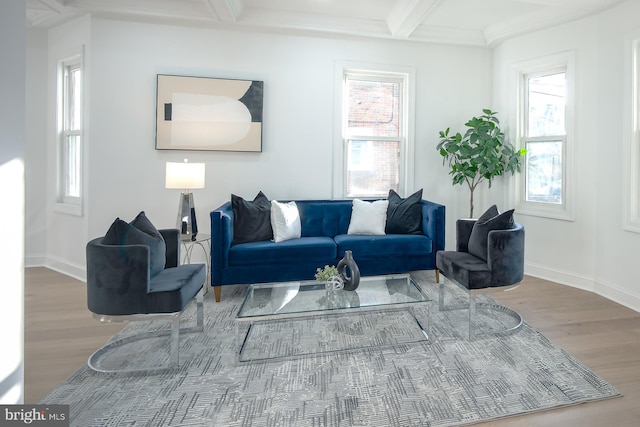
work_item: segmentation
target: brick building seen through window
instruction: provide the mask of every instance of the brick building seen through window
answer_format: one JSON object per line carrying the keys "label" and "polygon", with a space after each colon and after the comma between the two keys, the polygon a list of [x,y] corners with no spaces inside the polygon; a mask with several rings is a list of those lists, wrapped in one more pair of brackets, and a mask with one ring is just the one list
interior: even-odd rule
{"label": "brick building seen through window", "polygon": [[399,192],[400,151],[403,138],[401,124],[401,101],[402,81],[378,81],[368,78],[347,78],[347,129],[346,133],[347,149],[347,196],[353,197],[366,196],[385,196],[391,188]]}

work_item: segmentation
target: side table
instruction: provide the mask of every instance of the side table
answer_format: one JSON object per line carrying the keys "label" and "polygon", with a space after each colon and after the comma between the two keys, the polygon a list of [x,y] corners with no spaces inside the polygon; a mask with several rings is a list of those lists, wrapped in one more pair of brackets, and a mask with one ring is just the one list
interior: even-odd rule
{"label": "side table", "polygon": [[207,293],[209,286],[211,260],[210,256],[211,250],[211,234],[198,233],[195,240],[181,240],[181,245],[184,250],[184,253],[181,258],[181,264],[190,264],[193,250],[197,245],[203,252],[205,257],[206,271],[206,281],[204,289],[204,293]]}

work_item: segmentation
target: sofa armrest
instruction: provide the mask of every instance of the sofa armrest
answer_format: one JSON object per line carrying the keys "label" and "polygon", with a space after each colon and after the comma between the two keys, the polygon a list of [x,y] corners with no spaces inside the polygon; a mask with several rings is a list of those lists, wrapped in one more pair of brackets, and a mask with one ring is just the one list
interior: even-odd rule
{"label": "sofa armrest", "polygon": [[211,229],[211,285],[216,286],[222,284],[222,269],[228,266],[228,253],[234,237],[233,229],[234,216],[230,201],[221,206],[210,213]]}
{"label": "sofa armrest", "polygon": [[492,280],[503,285],[508,284],[515,284],[523,280],[524,272],[525,229],[522,225],[516,223],[514,228],[506,230],[494,230],[489,232],[488,237],[488,243],[487,264],[492,273]]}
{"label": "sofa armrest", "polygon": [[440,250],[444,250],[445,246],[445,223],[446,219],[445,206],[424,199],[421,201],[422,205],[422,228],[423,234],[429,237],[433,240],[433,254]]}
{"label": "sofa armrest", "polygon": [[[125,315],[146,312],[145,303],[150,281],[150,250],[148,245],[102,245],[102,237],[89,242],[86,247],[87,283],[87,303],[89,310],[95,313],[109,315]],[[115,313],[113,307],[119,307]]]}
{"label": "sofa armrest", "polygon": [[456,222],[456,251],[461,252],[468,252],[468,244],[474,224],[477,222],[475,219],[458,219]]}
{"label": "sofa armrest", "polygon": [[178,229],[162,229],[157,231],[159,231],[163,237],[166,247],[165,268],[170,268],[177,267],[180,263],[180,247],[181,245],[179,231]]}

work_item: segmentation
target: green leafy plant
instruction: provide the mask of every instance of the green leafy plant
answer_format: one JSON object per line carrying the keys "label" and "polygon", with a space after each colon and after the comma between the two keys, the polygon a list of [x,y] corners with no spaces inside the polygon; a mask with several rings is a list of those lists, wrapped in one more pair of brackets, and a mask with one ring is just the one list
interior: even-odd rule
{"label": "green leafy plant", "polygon": [[336,266],[333,266],[325,265],[324,268],[317,268],[316,271],[315,276],[316,280],[321,281],[327,281],[330,277],[334,276],[338,276],[339,274]]}
{"label": "green leafy plant", "polygon": [[437,146],[439,153],[444,157],[443,164],[447,163],[451,168],[450,174],[453,179],[453,185],[466,183],[470,190],[470,217],[473,217],[474,201],[474,191],[480,183],[486,180],[491,188],[493,178],[504,175],[506,171],[512,174],[520,171],[521,157],[525,155],[526,149],[515,150],[513,146],[504,140],[504,134],[500,128],[500,124],[495,112],[488,109],[483,109],[483,115],[471,119],[464,125],[469,128],[463,136],[460,132],[450,136],[450,128],[440,132],[440,141]]}

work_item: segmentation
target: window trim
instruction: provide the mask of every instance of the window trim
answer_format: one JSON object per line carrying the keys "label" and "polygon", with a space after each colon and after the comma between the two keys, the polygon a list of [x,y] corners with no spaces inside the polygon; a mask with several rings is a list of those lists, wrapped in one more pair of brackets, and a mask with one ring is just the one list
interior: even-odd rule
{"label": "window trim", "polygon": [[[85,137],[84,133],[85,91],[85,73],[84,54],[80,53],[58,61],[56,73],[57,77],[56,129],[56,167],[55,192],[55,212],[78,216],[83,216],[84,170],[84,145]],[[68,129],[68,102],[66,78],[68,69],[79,67],[81,73],[80,92],[81,105],[80,118],[80,129]],[[66,177],[67,167],[65,158],[66,154],[66,140],[71,136],[80,136],[78,173],[79,177],[79,197],[66,195]]]}
{"label": "window trim", "polygon": [[623,177],[623,229],[632,232],[640,233],[640,31],[635,31],[628,36],[625,45],[625,77],[624,84],[625,102],[623,110]]}
{"label": "window trim", "polygon": [[544,140],[554,141],[563,139],[563,201],[559,204],[530,201],[526,200],[526,171],[516,175],[511,186],[514,203],[519,214],[535,216],[568,221],[574,221],[574,170],[573,166],[574,158],[573,150],[575,103],[575,51],[568,51],[543,57],[524,61],[514,64],[512,73],[515,83],[511,85],[516,91],[514,108],[516,120],[515,128],[516,144],[517,148],[526,148],[526,142],[530,140],[540,140],[540,137],[525,137],[527,124],[526,104],[527,96],[526,77],[550,74],[557,72],[564,71],[566,75],[567,87],[567,99],[565,115],[565,135],[553,135],[545,136]]}
{"label": "window trim", "polygon": [[347,74],[385,78],[403,78],[402,110],[406,113],[401,116],[402,125],[406,131],[406,137],[392,138],[396,140],[400,139],[399,178],[399,192],[400,196],[406,196],[414,186],[414,163],[415,141],[415,89],[415,69],[411,67],[346,61],[336,61],[334,69],[334,78],[335,86],[333,162],[332,167],[333,172],[332,195],[333,199],[352,198],[347,196],[347,178],[346,174],[347,162],[347,139],[356,140],[371,139],[360,135],[347,138],[343,116],[346,101],[344,87]]}

